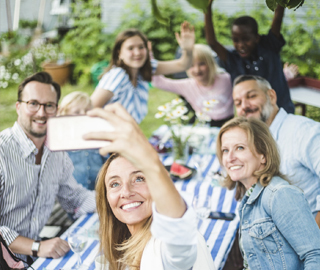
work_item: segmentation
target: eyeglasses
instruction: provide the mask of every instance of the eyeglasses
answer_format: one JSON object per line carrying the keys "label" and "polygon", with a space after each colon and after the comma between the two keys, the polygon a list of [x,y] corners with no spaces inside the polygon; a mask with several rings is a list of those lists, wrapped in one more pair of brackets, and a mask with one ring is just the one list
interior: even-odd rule
{"label": "eyeglasses", "polygon": [[26,101],[18,100],[18,102],[23,102],[27,104],[27,107],[30,112],[38,112],[41,106],[44,106],[44,109],[47,114],[52,114],[56,112],[57,110],[57,104],[53,102],[44,103],[44,104],[37,102],[39,101],[34,100]]}

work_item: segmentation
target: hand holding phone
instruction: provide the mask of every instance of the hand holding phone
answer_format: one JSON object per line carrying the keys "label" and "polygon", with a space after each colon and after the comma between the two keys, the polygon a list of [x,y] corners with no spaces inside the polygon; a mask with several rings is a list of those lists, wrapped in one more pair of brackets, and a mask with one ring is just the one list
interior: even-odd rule
{"label": "hand holding phone", "polygon": [[84,115],[73,115],[71,116],[66,116],[52,117],[48,119],[47,134],[47,140],[46,144],[51,151],[73,150],[92,149],[97,149],[105,146],[111,143],[104,140],[84,140],[82,135],[92,132],[110,132],[114,131],[114,127],[106,120],[98,117],[91,117]]}

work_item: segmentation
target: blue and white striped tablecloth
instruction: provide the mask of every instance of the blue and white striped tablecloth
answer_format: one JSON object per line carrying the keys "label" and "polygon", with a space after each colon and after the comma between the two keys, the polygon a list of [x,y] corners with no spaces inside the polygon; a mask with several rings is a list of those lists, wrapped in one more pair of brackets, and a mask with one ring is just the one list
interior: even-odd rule
{"label": "blue and white striped tablecloth", "polygon": [[[207,194],[212,195],[211,210],[230,213],[236,213],[237,203],[234,198],[235,194],[234,190],[230,191],[220,186],[212,185],[212,175],[220,169],[220,165],[215,155],[208,155],[201,156],[202,178],[202,182],[194,179],[184,181],[180,180],[175,182],[176,188],[187,197],[192,198],[196,194]],[[224,265],[235,238],[239,224],[239,219],[237,215],[234,220],[230,221],[207,219],[199,221],[198,228],[200,232],[204,237],[206,241],[217,270],[222,269]],[[36,270],[47,270],[70,269],[76,262],[77,258],[75,254],[70,250],[65,257],[58,259],[44,259],[38,258],[32,266]],[[89,270],[95,269],[94,263],[94,259],[97,255],[99,251],[99,242],[96,236],[89,239],[86,249],[81,255],[84,264],[90,266]],[[97,214],[89,214],[78,219],[72,226],[82,226],[87,229],[91,229],[95,227],[98,220]],[[172,164],[173,160],[169,154],[160,156],[164,165]],[[191,155],[187,163],[190,167],[194,166],[193,158]],[[66,240],[67,232],[60,237]]]}
{"label": "blue and white striped tablecloth", "polygon": [[[97,228],[98,219],[98,215],[96,214],[88,214],[81,217],[61,236],[62,239],[67,240],[67,234],[70,229],[76,226],[80,226],[85,229],[89,230],[89,236],[86,248],[81,254],[81,258],[83,262],[83,264],[89,266],[89,270],[95,270],[94,259],[98,255],[99,251],[99,240],[94,230]],[[64,257],[57,259],[51,259],[39,258],[31,265],[35,270],[39,269],[40,270],[56,270],[65,269],[67,270],[72,268],[76,264],[77,260],[77,256],[76,256],[71,249]],[[31,268],[27,269],[31,270]]]}
{"label": "blue and white striped tablecloth", "polygon": [[[201,160],[202,176],[202,180],[200,181],[193,179],[184,181],[180,180],[176,181],[175,185],[179,192],[189,195],[191,199],[195,194],[211,195],[212,200],[211,203],[211,210],[220,212],[233,213],[237,214],[234,220],[228,221],[211,219],[199,220],[198,229],[204,237],[206,241],[215,264],[217,270],[222,269],[224,265],[233,243],[239,226],[239,219],[237,210],[238,202],[234,199],[235,195],[235,190],[227,190],[226,188],[212,184],[212,175],[220,170],[220,165],[218,160],[215,155],[203,155]],[[171,156],[164,155],[161,157],[164,165],[172,164],[173,161]],[[187,165],[193,168],[193,159],[191,155],[188,161]]]}

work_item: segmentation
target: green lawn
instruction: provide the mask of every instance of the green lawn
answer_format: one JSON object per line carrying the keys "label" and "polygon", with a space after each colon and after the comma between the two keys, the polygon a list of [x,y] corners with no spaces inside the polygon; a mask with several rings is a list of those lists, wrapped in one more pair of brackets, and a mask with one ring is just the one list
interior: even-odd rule
{"label": "green lawn", "polygon": [[[159,127],[163,123],[163,119],[155,119],[154,116],[157,111],[157,107],[171,100],[177,96],[171,93],[159,90],[155,88],[151,88],[150,91],[148,107],[148,113],[146,117],[140,125],[144,133],[149,138],[153,131]],[[17,86],[4,89],[0,89],[0,131],[8,127],[11,127],[16,120],[17,116],[15,109],[15,103],[17,99]],[[62,87],[62,98],[69,93],[73,91],[82,91],[86,92],[90,95],[94,90],[93,86],[86,86],[66,85]],[[307,117],[311,118],[319,122],[320,122],[320,109],[312,106],[307,106]],[[300,114],[301,112],[300,108],[297,107],[296,114]]]}
{"label": "green lawn", "polygon": [[[141,124],[141,128],[146,136],[149,137],[155,129],[159,127],[163,123],[163,119],[155,119],[154,116],[157,111],[157,107],[171,100],[177,96],[171,93],[159,90],[155,88],[151,88],[150,91],[148,107],[148,114]],[[17,116],[15,109],[15,105],[17,98],[17,90],[18,86],[5,89],[0,89],[0,132],[6,128],[11,127],[16,120]],[[94,89],[93,86],[84,86],[66,85],[62,87],[62,97],[60,100],[66,95],[73,91],[80,91],[87,92],[90,96]]]}

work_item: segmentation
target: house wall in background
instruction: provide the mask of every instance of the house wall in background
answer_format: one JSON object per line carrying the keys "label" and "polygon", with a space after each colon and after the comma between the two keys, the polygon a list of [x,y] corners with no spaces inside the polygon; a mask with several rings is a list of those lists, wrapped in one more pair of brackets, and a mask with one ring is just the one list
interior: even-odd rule
{"label": "house wall in background", "polygon": [[[110,32],[114,31],[121,23],[121,19],[123,18],[124,14],[128,14],[128,10],[126,10],[126,4],[128,0],[102,0],[102,20],[106,25],[105,31]],[[268,10],[265,3],[265,0],[214,0],[213,7],[214,10],[218,10],[228,15],[231,15],[239,11],[245,10],[249,12],[254,9],[263,9],[267,12],[273,12]],[[301,20],[306,17],[306,11],[311,8],[308,4],[308,0],[306,0],[306,3],[301,7],[295,11],[291,10],[286,10],[286,15],[283,23],[290,23],[290,14],[294,12],[297,18],[300,18]],[[199,20],[203,20],[204,16],[202,12],[194,8],[185,0],[178,0],[179,3],[183,8],[186,12],[197,14],[199,16]],[[150,0],[135,0],[135,2],[139,3],[141,8],[145,9],[151,13]],[[161,0],[158,0],[157,2],[161,7]]]}
{"label": "house wall in background", "polygon": [[[38,20],[39,11],[40,5],[40,0],[21,0],[20,13],[20,19],[27,20]],[[51,5],[52,0],[45,0],[45,7],[43,24],[43,28],[45,31],[53,29],[55,27],[57,20],[57,16],[50,15]],[[7,12],[6,5],[6,0],[0,0],[0,33],[8,31]],[[14,14],[15,0],[10,0],[11,15],[12,21]]]}

